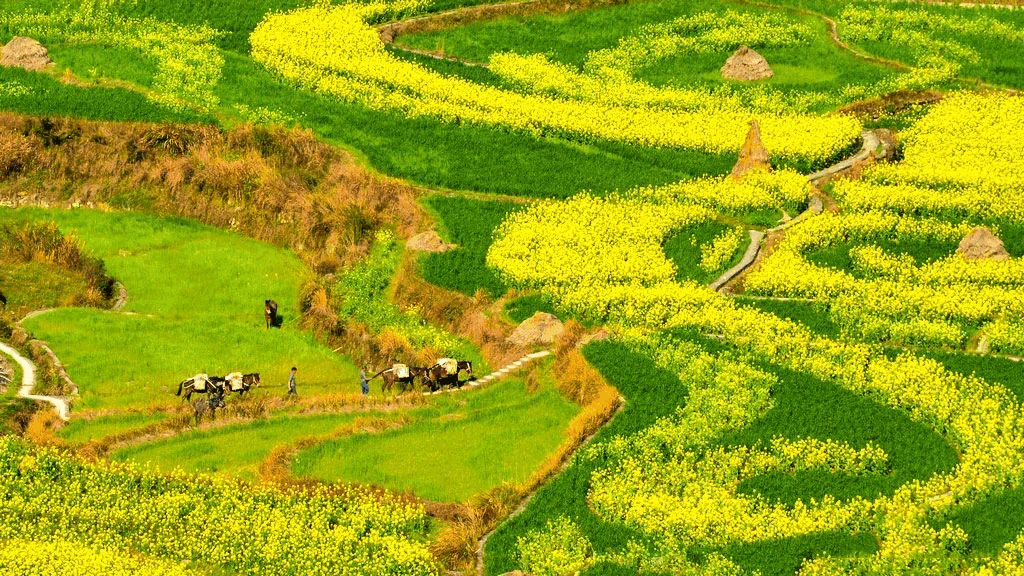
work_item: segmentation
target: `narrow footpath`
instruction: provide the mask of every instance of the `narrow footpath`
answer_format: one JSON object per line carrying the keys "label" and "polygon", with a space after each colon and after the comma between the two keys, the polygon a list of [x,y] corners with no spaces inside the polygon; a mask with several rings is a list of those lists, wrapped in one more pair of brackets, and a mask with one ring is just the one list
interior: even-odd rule
{"label": "narrow footpath", "polygon": [[53,405],[59,417],[66,422],[70,419],[70,404],[67,399],[53,396],[36,395],[32,394],[36,379],[35,375],[36,371],[35,366],[30,360],[24,357],[15,349],[4,343],[0,343],[0,351],[14,359],[22,369],[22,383],[17,394],[20,397],[45,402]]}

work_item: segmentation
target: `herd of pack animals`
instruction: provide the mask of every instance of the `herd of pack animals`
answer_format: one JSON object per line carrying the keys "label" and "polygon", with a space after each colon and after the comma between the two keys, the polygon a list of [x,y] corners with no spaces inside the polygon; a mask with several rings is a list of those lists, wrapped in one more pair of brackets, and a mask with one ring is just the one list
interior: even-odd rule
{"label": "herd of pack animals", "polygon": [[[387,394],[397,385],[401,393],[422,388],[435,392],[445,386],[459,388],[465,382],[458,377],[464,370],[470,381],[476,380],[471,361],[442,358],[429,367],[414,367],[397,363],[374,374],[368,380],[382,377],[382,391]],[[204,373],[195,375],[180,382],[176,394],[189,402],[193,394],[201,394],[206,396],[192,402],[197,426],[204,415],[209,414],[211,420],[215,420],[216,410],[226,407],[225,397],[237,392],[240,397],[262,382],[259,374],[234,372],[222,377],[209,375]],[[281,319],[277,312],[278,306],[275,300],[265,300],[265,320],[266,328],[281,326]],[[6,306],[6,300],[0,292],[0,303]],[[421,381],[417,387],[417,377]]]}

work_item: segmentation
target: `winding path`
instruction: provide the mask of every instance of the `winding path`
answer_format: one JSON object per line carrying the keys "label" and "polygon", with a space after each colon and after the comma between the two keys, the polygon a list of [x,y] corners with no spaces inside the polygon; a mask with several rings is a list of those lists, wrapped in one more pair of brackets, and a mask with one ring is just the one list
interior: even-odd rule
{"label": "winding path", "polygon": [[[713,290],[718,291],[755,262],[759,254],[762,243],[766,237],[782,231],[822,212],[823,204],[819,198],[812,197],[807,210],[787,222],[768,230],[766,234],[756,230],[748,230],[751,241],[741,260],[708,286]],[[880,147],[884,147],[881,156],[886,157],[891,151],[886,143],[875,131],[866,130],[861,133],[862,146],[859,152],[852,156],[833,165],[811,174],[806,177],[814,186],[818,186],[831,178],[848,172],[872,157]]]}
{"label": "winding path", "polygon": [[66,422],[70,419],[70,404],[67,399],[53,396],[36,395],[32,394],[32,390],[35,384],[35,365],[28,359],[24,357],[15,349],[3,343],[0,343],[0,351],[11,357],[20,365],[22,372],[22,383],[17,394],[20,397],[45,402],[53,405],[59,417]]}

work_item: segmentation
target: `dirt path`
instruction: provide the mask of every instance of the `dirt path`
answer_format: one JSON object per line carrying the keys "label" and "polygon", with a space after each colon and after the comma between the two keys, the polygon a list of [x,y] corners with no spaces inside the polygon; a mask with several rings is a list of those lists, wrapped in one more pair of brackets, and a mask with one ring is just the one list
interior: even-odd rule
{"label": "dirt path", "polygon": [[36,381],[35,372],[35,366],[31,361],[24,357],[15,349],[4,343],[0,343],[0,352],[12,357],[20,366],[22,371],[22,382],[17,395],[21,397],[44,402],[53,405],[59,417],[66,422],[70,419],[70,404],[66,398],[38,395],[33,395],[32,391]]}
{"label": "dirt path", "polygon": [[[818,196],[812,196],[807,209],[799,215],[780,225],[770,229],[766,233],[755,230],[749,230],[751,241],[741,260],[708,286],[714,291],[731,292],[736,286],[729,286],[752,266],[759,263],[765,255],[762,246],[775,246],[785,230],[821,213],[825,207],[825,203]],[[876,156],[887,157],[891,152],[886,140],[872,130],[866,130],[861,133],[862,147],[856,154],[833,165],[811,174],[806,177],[815,188],[832,178],[853,171]]]}

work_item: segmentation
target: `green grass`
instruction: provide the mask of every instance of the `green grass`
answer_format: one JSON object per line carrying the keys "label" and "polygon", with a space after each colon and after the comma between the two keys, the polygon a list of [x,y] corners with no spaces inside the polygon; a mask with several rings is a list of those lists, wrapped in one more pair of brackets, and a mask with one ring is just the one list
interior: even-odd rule
{"label": "green grass", "polygon": [[772,540],[748,544],[733,545],[725,549],[725,554],[748,572],[759,571],[762,576],[789,576],[795,574],[804,560],[825,555],[836,557],[865,555],[878,552],[878,545],[873,535],[864,533],[853,534],[844,532],[824,532],[795,537],[782,540]]}
{"label": "green grass", "polygon": [[255,480],[259,463],[277,446],[294,442],[303,437],[327,434],[355,419],[358,413],[305,416],[285,415],[243,424],[236,424],[210,430],[195,431],[165,439],[133,446],[119,450],[111,457],[115,460],[147,463],[162,471],[169,471],[179,468],[188,472],[230,475],[249,480]]}
{"label": "green grass", "polygon": [[518,324],[529,318],[539,311],[544,312],[558,316],[558,312],[550,299],[538,294],[532,294],[510,300],[506,304],[504,310],[506,314],[513,323]]}
{"label": "green grass", "polygon": [[0,258],[0,286],[8,300],[6,310],[14,312],[17,319],[31,311],[68,305],[87,287],[87,281],[80,275],[42,262],[15,263],[7,262]]}
{"label": "green grass", "polygon": [[[190,221],[132,214],[89,211],[2,210],[0,219],[55,220],[64,232],[74,231],[88,250],[105,261],[110,274],[124,283],[130,296],[123,314],[93,309],[73,308],[56,310],[26,321],[26,328],[51,344],[82,392],[77,408],[101,408],[173,403],[178,381],[197,373],[261,372],[265,384],[259,393],[282,394],[289,367],[299,366],[299,394],[353,391],[358,372],[350,362],[321,346],[311,335],[296,329],[298,286],[307,273],[299,260],[290,252]],[[285,322],[282,330],[265,330],[262,309],[266,298],[277,299]]]}
{"label": "green grass", "polygon": [[[830,438],[861,446],[869,440],[884,448],[890,456],[891,473],[875,477],[763,475],[743,484],[743,492],[757,491],[769,498],[788,502],[827,493],[842,497],[888,493],[911,478],[925,478],[956,465],[956,455],[942,439],[925,426],[909,419],[905,413],[879,405],[830,384],[777,368],[761,366],[778,374],[782,383],[774,393],[776,406],[749,427],[721,438],[719,445],[749,444],[768,440],[772,436]],[[605,464],[597,451],[597,459],[574,461],[566,470],[539,491],[523,513],[507,521],[489,538],[486,548],[487,575],[497,575],[516,568],[516,538],[558,516],[567,516],[579,526],[598,553],[622,550],[630,539],[643,545],[646,537],[623,525],[603,522],[591,512],[585,500],[592,472]],[[653,361],[628,350],[624,345],[607,341],[592,343],[583,349],[588,359],[626,399],[625,408],[592,440],[595,447],[615,436],[625,436],[647,428],[660,417],[669,416],[686,403],[687,391],[676,376],[653,365]],[[871,535],[834,532],[727,547],[719,550],[749,571],[758,570],[765,574],[792,574],[803,559],[819,554],[843,555],[870,554],[878,549]],[[600,564],[584,572],[587,576],[635,573],[620,566]],[[698,336],[679,333],[713,353],[723,352],[721,345]],[[714,550],[694,550],[697,555]]]}
{"label": "green grass", "polygon": [[734,299],[742,306],[753,308],[768,313],[802,324],[817,334],[834,339],[839,338],[841,331],[839,326],[834,323],[829,310],[824,304],[817,302],[793,301],[783,301],[753,298],[746,298],[741,296]]}
{"label": "green grass", "polygon": [[79,72],[79,80],[86,82],[97,82],[103,79],[113,79],[122,80],[138,86],[152,88],[153,80],[156,70],[156,61],[150,57],[133,50],[108,46],[58,44],[49,49],[50,58],[60,63],[60,68]]}
{"label": "green grass", "polygon": [[969,546],[975,554],[986,556],[995,556],[1004,545],[1017,539],[1024,528],[1024,487],[1008,488],[968,506],[956,509],[946,516],[932,522],[934,528],[941,529],[947,521],[960,526],[969,536]]}
{"label": "green grass", "polygon": [[712,221],[681,229],[675,232],[665,240],[663,247],[666,256],[676,267],[677,272],[676,277],[679,281],[692,281],[702,284],[708,284],[716,279],[739,260],[749,244],[749,237],[744,241],[733,255],[720,267],[710,271],[706,271],[700,267],[701,259],[701,246],[710,245],[714,239],[733,227],[720,222]]}
{"label": "green grass", "polygon": [[493,296],[498,296],[504,293],[507,287],[496,271],[486,266],[485,258],[493,237],[493,232],[509,213],[522,207],[516,204],[454,197],[432,196],[424,199],[423,204],[435,217],[442,238],[447,242],[456,244],[458,248],[444,253],[426,254],[422,257],[420,267],[422,275],[434,284],[469,295],[481,289]]}
{"label": "green grass", "polygon": [[[430,118],[410,119],[396,113],[374,111],[298,89],[272,75],[246,55],[244,36],[230,36],[221,40],[225,62],[223,77],[215,89],[221,104],[215,115],[224,123],[240,120],[235,104],[284,113],[327,140],[353,150],[377,170],[430,186],[540,197],[565,197],[587,189],[597,193],[640,186],[662,184],[702,175],[727,173],[735,159],[733,155],[717,155],[694,151],[634,147],[611,142],[542,137],[483,126],[445,124]],[[111,120],[193,121],[211,120],[191,114],[177,114],[146,101],[141,94],[121,89],[67,86],[47,76],[7,68],[0,70],[0,82],[14,79],[32,89],[32,96],[0,97],[0,109],[43,115],[68,115]],[[290,0],[249,4],[244,7],[224,1],[183,9],[186,0],[160,0],[125,9],[134,14],[150,14],[184,23],[206,22],[216,28],[240,35],[255,25],[263,11],[294,5]],[[130,52],[94,47],[57,47],[63,60],[57,63],[88,79],[101,71],[145,85],[149,82],[148,64],[142,57],[132,60]],[[18,2],[4,9],[19,10],[27,5]]]}
{"label": "green grass", "polygon": [[49,75],[0,66],[0,84],[14,84],[27,88],[28,94],[7,94],[0,89],[0,110],[45,116],[68,116],[96,120],[112,120],[189,123],[198,122],[211,122],[211,118],[188,112],[173,112],[149,101],[140,93],[127,89],[96,86],[85,87],[66,84]]}
{"label": "green grass", "polygon": [[[963,528],[969,536],[969,544],[973,553],[986,556],[996,555],[1003,545],[1017,538],[1024,527],[1024,487],[1017,486],[1008,488],[970,505],[953,510],[945,516],[933,520],[932,525],[938,530],[948,521]],[[948,370],[969,376],[975,376],[1004,387],[1012,393],[1018,403],[1024,403],[1024,364],[1006,359],[974,354],[958,354],[939,351],[919,351],[915,353],[940,361]]]}
{"label": "green grass", "polygon": [[794,440],[801,438],[833,439],[860,448],[871,442],[882,448],[889,457],[887,474],[853,476],[814,471],[807,471],[794,474],[770,473],[741,482],[740,493],[759,493],[769,500],[791,505],[798,500],[820,499],[828,493],[841,501],[859,496],[869,499],[882,495],[890,495],[900,486],[914,479],[924,480],[935,474],[950,471],[958,462],[957,454],[945,441],[926,425],[911,420],[906,412],[887,407],[828,382],[824,382],[805,374],[774,368],[781,382],[773,391],[775,406],[750,426],[725,436],[718,441],[721,446],[768,444],[775,435]]}
{"label": "green grass", "polygon": [[1003,386],[1011,392],[1019,403],[1024,404],[1024,363],[1007,359],[977,354],[952,353],[935,350],[914,351],[915,353],[941,362],[946,369],[967,376],[975,376],[981,378],[987,382]]}
{"label": "green grass", "polygon": [[93,440],[99,440],[107,436],[130,429],[141,428],[168,418],[169,414],[165,412],[156,412],[150,413],[143,412],[139,413],[119,414],[106,415],[88,419],[74,419],[58,431],[57,435],[63,440],[71,444],[80,444]]}
{"label": "green grass", "polygon": [[[494,576],[516,569],[516,539],[543,525],[548,520],[565,514],[578,524],[598,552],[622,551],[630,539],[643,540],[643,535],[623,525],[606,523],[592,513],[585,500],[591,473],[604,463],[597,460],[574,460],[563,472],[539,489],[523,513],[506,521],[488,539],[485,550],[486,575]],[[593,342],[583,349],[588,359],[626,399],[625,407],[593,440],[594,444],[606,441],[617,435],[627,435],[641,430],[654,423],[658,417],[669,415],[686,402],[687,390],[675,375],[654,365],[650,359],[631,352],[620,344],[608,341]],[[586,571],[587,576],[599,574],[623,574],[622,567],[606,566]]]}
{"label": "green grass", "polygon": [[409,424],[396,430],[373,434],[360,434],[320,444],[299,454],[293,468],[297,475],[332,481],[354,481],[370,483],[401,491],[408,490],[421,497],[437,501],[462,501],[505,482],[518,483],[527,479],[563,441],[565,427],[580,409],[551,386],[542,386],[537,392],[529,393],[521,380],[508,379],[477,392],[460,394],[440,409],[420,411]]}
{"label": "green grass", "polygon": [[917,265],[926,264],[950,256],[956,251],[957,241],[942,242],[933,239],[919,238],[896,240],[885,238],[877,238],[868,240],[844,242],[813,250],[804,255],[808,261],[817,265],[850,272],[854,277],[864,278],[863,272],[856,268],[849,251],[856,247],[871,244],[877,246],[889,254],[894,256],[907,255],[912,257]]}
{"label": "green grass", "polygon": [[[527,16],[511,16],[493,20],[476,22],[459,28],[399,36],[397,44],[429,50],[443,49],[447,54],[474,61],[486,62],[491,54],[506,51],[522,54],[545,53],[556,61],[576,67],[584,65],[588,52],[615,46],[620,38],[635,34],[641,26],[668,21],[678,17],[708,11],[766,12],[739,2],[720,1],[695,3],[678,0],[660,2],[640,2],[607,6],[596,9],[556,14],[535,14]],[[809,44],[795,47],[758,49],[771,64],[776,76],[755,86],[769,86],[787,92],[798,92],[806,90],[831,91],[852,83],[871,84],[890,74],[889,70],[857,59],[839,49],[828,40],[825,24],[815,17],[780,12],[812,28],[817,33]],[[726,81],[720,76],[719,69],[730,54],[729,50],[720,53],[688,54],[665,58],[640,71],[637,77],[657,85],[689,86],[727,84],[740,90],[748,89],[748,84]]]}

